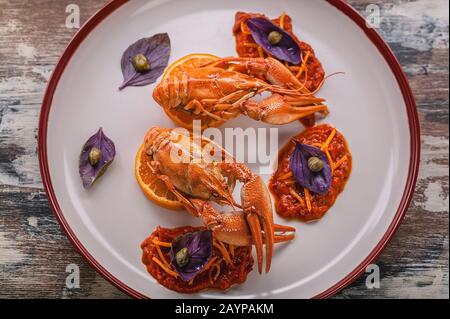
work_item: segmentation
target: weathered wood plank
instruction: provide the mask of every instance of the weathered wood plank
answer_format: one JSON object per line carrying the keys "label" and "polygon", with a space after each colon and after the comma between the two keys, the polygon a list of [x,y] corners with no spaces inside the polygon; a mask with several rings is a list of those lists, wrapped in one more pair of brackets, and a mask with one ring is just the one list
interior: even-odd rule
{"label": "weathered wood plank", "polygon": [[[127,297],[98,275],[76,252],[60,229],[48,206],[39,174],[37,155],[37,123],[43,92],[52,69],[75,31],[64,27],[65,8],[71,1],[40,0],[38,11],[35,3],[23,0],[0,0],[0,40],[0,133],[0,288],[0,298],[28,297],[75,298],[86,297],[123,298]],[[423,151],[419,179],[414,198],[405,220],[393,240],[377,261],[382,277],[380,289],[367,290],[364,276],[338,294],[336,298],[425,298],[448,297],[448,267],[449,263],[448,234],[448,206],[449,202],[448,163],[449,138],[448,129],[448,0],[382,0],[350,0],[351,4],[364,14],[367,5],[378,4],[381,10],[381,24],[378,30],[391,46],[409,78],[417,103],[421,122]],[[73,263],[81,268],[81,289],[70,290],[65,287],[66,266]],[[105,2],[100,0],[78,0],[83,22]]]}
{"label": "weathered wood plank", "polygon": [[[376,1],[381,10],[381,24],[378,30],[393,49],[408,77],[415,96],[419,112],[422,134],[422,150],[420,174],[413,201],[404,221],[395,237],[382,254],[376,263],[380,266],[382,279],[380,289],[367,290],[364,276],[337,296],[344,298],[352,297],[407,298],[425,298],[448,297],[448,267],[449,263],[448,244],[448,206],[449,202],[448,173],[448,42],[448,1],[422,1]],[[349,1],[363,14],[367,5],[374,4],[374,1]]]}
{"label": "weathered wood plank", "polygon": [[[45,193],[41,189],[22,187],[0,186],[0,287],[0,298],[20,297],[25,298],[43,298],[94,297],[98,298],[107,297],[126,297],[113,287],[94,271],[90,267],[74,249],[62,232],[48,205]],[[80,272],[80,289],[67,289],[65,285],[66,275],[66,267],[70,264],[75,264],[79,266]]]}
{"label": "weathered wood plank", "polygon": [[[91,268],[75,250],[61,230],[49,207],[42,185],[38,167],[37,150],[37,125],[41,102],[48,78],[61,53],[76,31],[65,27],[65,8],[72,1],[40,1],[38,11],[35,3],[27,1],[2,1],[0,3],[0,35],[2,43],[0,50],[0,68],[0,286],[0,298],[40,298],[44,297],[55,298],[103,297],[108,298],[127,297],[106,281]],[[81,280],[80,289],[69,290],[65,286],[66,266],[73,263],[80,267]],[[84,21],[103,5],[104,1],[91,1],[83,0],[77,2],[81,10],[81,20]]]}

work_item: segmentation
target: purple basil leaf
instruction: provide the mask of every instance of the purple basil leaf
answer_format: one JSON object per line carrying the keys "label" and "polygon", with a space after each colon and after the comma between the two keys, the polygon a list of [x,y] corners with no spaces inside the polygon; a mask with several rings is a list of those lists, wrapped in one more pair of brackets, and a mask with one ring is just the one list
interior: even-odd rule
{"label": "purple basil leaf", "polygon": [[[202,231],[192,232],[180,236],[174,239],[172,243],[172,247],[170,253],[171,264],[177,271],[183,281],[187,282],[194,278],[198,274],[211,258],[213,249],[212,246],[212,232],[209,230],[204,230]],[[175,259],[176,253],[184,248],[188,248],[189,260],[187,265],[180,268]]]}
{"label": "purple basil leaf", "polygon": [[[79,161],[79,173],[83,183],[84,188],[90,188],[97,179],[103,175],[103,174],[112,162],[116,154],[114,143],[106,136],[101,127],[97,133],[90,137],[83,147],[80,154]],[[89,159],[89,154],[94,147],[100,150],[100,156],[98,162],[94,165],[92,165]]]}
{"label": "purple basil leaf", "polygon": [[[327,193],[330,189],[332,176],[330,164],[326,155],[320,148],[296,142],[296,145],[289,162],[290,168],[298,184],[313,192],[323,195]],[[321,159],[324,165],[323,169],[318,172],[312,172],[308,166],[308,159],[313,156]]]}
{"label": "purple basil leaf", "polygon": [[[119,88],[121,90],[128,86],[144,86],[155,82],[167,66],[170,54],[170,39],[167,33],[160,33],[148,38],[141,39],[129,46],[122,56],[121,67],[124,80],[122,84]],[[150,64],[150,69],[148,72],[140,73],[136,71],[132,62],[134,57],[138,54],[143,54],[147,59]]]}
{"label": "purple basil leaf", "polygon": [[[260,17],[252,18],[247,20],[247,25],[255,42],[263,48],[268,53],[280,60],[295,64],[299,64],[301,59],[301,50],[299,46],[289,33],[282,29],[266,18]],[[282,36],[281,40],[277,45],[272,45],[269,43],[268,36],[273,31],[278,31]]]}

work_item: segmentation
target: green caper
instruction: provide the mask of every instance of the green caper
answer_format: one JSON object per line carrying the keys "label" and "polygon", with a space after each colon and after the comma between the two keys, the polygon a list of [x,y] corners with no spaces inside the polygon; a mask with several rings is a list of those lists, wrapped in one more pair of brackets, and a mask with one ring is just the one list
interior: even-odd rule
{"label": "green caper", "polygon": [[146,56],[142,54],[137,54],[133,59],[132,63],[136,71],[141,73],[149,71],[151,67],[149,62]]}
{"label": "green caper", "polygon": [[276,31],[273,31],[269,33],[268,37],[268,41],[270,44],[271,45],[276,45],[281,41],[283,36],[282,35],[280,32]]}
{"label": "green caper", "polygon": [[324,166],[323,162],[320,158],[316,157],[310,157],[308,160],[308,168],[313,172],[318,172],[322,170]]}
{"label": "green caper", "polygon": [[97,164],[101,158],[101,152],[97,147],[93,147],[89,153],[89,158],[88,156],[89,162],[92,166],[98,165]]}
{"label": "green caper", "polygon": [[182,267],[186,266],[189,262],[190,257],[187,248],[183,248],[177,252],[175,256],[176,264],[177,262],[178,266],[182,268]]}

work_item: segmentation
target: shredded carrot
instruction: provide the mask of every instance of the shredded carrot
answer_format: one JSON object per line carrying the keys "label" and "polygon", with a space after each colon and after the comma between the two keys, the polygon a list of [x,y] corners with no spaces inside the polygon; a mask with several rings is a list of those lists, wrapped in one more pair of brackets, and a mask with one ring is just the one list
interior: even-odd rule
{"label": "shredded carrot", "polygon": [[330,164],[331,170],[333,174],[334,171],[334,163],[330,154],[328,150],[329,149],[325,149],[325,153]]}
{"label": "shredded carrot", "polygon": [[[206,271],[215,263],[218,258],[217,256],[213,256],[203,268],[200,272],[201,273],[205,272]],[[188,284],[191,285],[192,285],[196,277],[194,277],[194,278],[190,280]],[[219,264],[221,261],[220,259],[220,261]]]}
{"label": "shredded carrot", "polygon": [[231,257],[234,258],[235,249],[234,245],[230,244],[229,246]]}
{"label": "shredded carrot", "polygon": [[292,171],[290,171],[284,174],[279,177],[278,176],[278,180],[282,180],[287,179],[293,176]]}
{"label": "shredded carrot", "polygon": [[264,52],[261,46],[258,46],[257,50],[258,48],[258,53],[261,58],[264,58]]}
{"label": "shredded carrot", "polygon": [[318,147],[322,149],[323,145],[323,144],[318,143],[314,143],[310,145]]}
{"label": "shredded carrot", "polygon": [[289,181],[288,179],[285,183],[285,184],[289,185],[293,185],[297,182],[295,180],[291,179]]}
{"label": "shredded carrot", "polygon": [[306,54],[305,58],[304,58],[301,66],[296,75],[297,78],[299,78],[302,74],[306,67],[307,62],[311,53],[311,51],[308,51]]}
{"label": "shredded carrot", "polygon": [[322,148],[323,150],[327,149],[329,145],[334,137],[336,133],[336,129],[333,129],[333,130],[328,137],[326,141],[323,145]]}
{"label": "shredded carrot", "polygon": [[264,52],[261,46],[258,45],[254,43],[250,43],[247,42],[243,43],[244,48],[245,47],[256,48],[260,57],[263,58],[264,58]]}
{"label": "shredded carrot", "polygon": [[222,242],[215,240],[214,239],[213,244],[221,253],[223,257],[227,264],[229,264],[232,262],[229,254],[228,253],[227,249],[225,247]]}
{"label": "shredded carrot", "polygon": [[280,28],[283,29],[284,29],[284,23],[285,17],[286,15],[284,11],[280,17]]}
{"label": "shredded carrot", "polygon": [[158,258],[154,257],[151,259],[156,263],[168,274],[176,278],[178,277],[178,273],[170,269],[163,264]]}
{"label": "shredded carrot", "polygon": [[226,251],[227,251],[226,247],[224,243],[218,240],[217,239],[218,244]]}
{"label": "shredded carrot", "polygon": [[159,240],[155,238],[151,241],[156,245],[166,247],[170,247],[168,248],[172,247],[172,244],[171,243],[159,241]]}
{"label": "shredded carrot", "polygon": [[165,265],[165,266],[169,267],[169,264],[165,258],[160,248],[160,246],[156,245],[156,248],[159,256],[162,261]]}
{"label": "shredded carrot", "polygon": [[212,270],[214,269],[211,269],[208,274],[209,280],[211,285],[215,284],[214,283],[212,276]]}
{"label": "shredded carrot", "polygon": [[301,206],[305,206],[305,202],[304,201],[301,197],[294,189],[290,188],[290,192],[292,196],[293,196],[298,200],[301,205]]}
{"label": "shredded carrot", "polygon": [[[215,284],[214,283],[217,279],[220,274],[221,270],[220,266],[220,262],[218,263],[214,263],[211,268],[208,274],[211,285]],[[214,269],[217,269],[216,273],[213,277],[213,273]]]}
{"label": "shredded carrot", "polygon": [[341,165],[347,160],[347,155],[344,155],[343,157],[334,164],[334,169],[336,169]]}
{"label": "shredded carrot", "polygon": [[220,264],[214,264],[213,266],[216,270],[217,268],[217,271],[214,277],[214,281],[216,281],[217,280],[219,275],[220,275],[221,269]]}
{"label": "shredded carrot", "polygon": [[298,70],[298,71],[295,76],[297,79],[301,79],[300,78],[303,73],[305,69],[305,65],[307,64],[302,64],[302,65]]}
{"label": "shredded carrot", "polygon": [[296,90],[301,92],[301,93],[305,95],[309,95],[310,94],[310,90],[306,87],[306,85],[308,82],[308,70],[306,69],[304,74],[305,74],[304,80],[300,88],[296,89]]}
{"label": "shredded carrot", "polygon": [[245,29],[246,24],[245,23],[243,20],[240,25],[241,31],[242,33],[250,35],[248,34],[251,34],[251,32]]}
{"label": "shredded carrot", "polygon": [[244,48],[245,47],[250,47],[256,48],[260,47],[255,43],[252,43],[247,42],[243,43]]}
{"label": "shredded carrot", "polygon": [[212,269],[211,269],[208,274],[209,279],[211,286],[212,284],[213,286],[214,282],[212,278]]}
{"label": "shredded carrot", "polygon": [[223,250],[226,252],[226,256],[230,261],[231,264],[231,258],[229,252],[228,254],[228,250],[224,243],[223,244],[220,240],[219,242],[219,245],[222,246]]}
{"label": "shredded carrot", "polygon": [[306,188],[304,188],[305,197],[306,201],[306,205],[309,212],[311,212],[312,208],[311,204],[311,200],[309,190]]}
{"label": "shredded carrot", "polygon": [[213,256],[204,267],[202,270],[202,272],[208,270],[217,259],[218,258],[217,256]]}

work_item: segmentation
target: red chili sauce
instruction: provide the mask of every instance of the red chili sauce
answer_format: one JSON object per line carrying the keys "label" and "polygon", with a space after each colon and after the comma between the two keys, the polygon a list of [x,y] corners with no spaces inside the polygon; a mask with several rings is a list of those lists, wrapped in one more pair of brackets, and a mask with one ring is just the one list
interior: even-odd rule
{"label": "red chili sauce", "polygon": [[298,218],[304,221],[308,221],[320,219],[329,209],[334,203],[338,195],[343,191],[347,181],[350,177],[352,165],[352,157],[346,141],[344,137],[340,132],[336,131],[327,148],[333,163],[332,166],[338,166],[333,169],[331,187],[328,193],[324,195],[309,192],[310,205],[307,204],[307,195],[304,188],[297,184],[289,166],[289,159],[295,147],[294,140],[304,144],[317,146],[322,145],[329,139],[335,128],[327,124],[323,124],[307,129],[300,134],[296,136],[280,151],[278,159],[278,167],[276,171],[269,182],[269,187],[275,198],[275,205],[277,213],[282,216],[288,218]]}
{"label": "red chili sauce", "polygon": [[[170,229],[161,227],[157,227],[148,238],[145,239],[141,245],[143,251],[142,256],[142,261],[146,266],[148,272],[162,285],[169,289],[182,293],[194,293],[202,290],[211,288],[221,290],[225,290],[229,288],[234,284],[241,284],[246,281],[248,273],[252,271],[253,267],[253,259],[251,251],[251,247],[235,247],[231,264],[227,264],[223,258],[220,264],[220,272],[215,281],[211,282],[209,271],[207,270],[200,273],[190,282],[186,282],[169,274],[153,261],[153,257],[160,259],[156,246],[153,242],[153,239],[158,239],[159,241],[171,243],[178,236],[191,232],[205,230],[205,227],[197,227],[186,226],[178,228]],[[170,263],[170,255],[169,257],[170,248],[159,246],[166,260]],[[216,256],[221,259],[222,254],[214,245],[212,257]]]}
{"label": "red chili sauce", "polygon": [[[292,21],[290,15],[285,14],[271,21],[289,33],[299,46],[301,50],[304,59],[308,53],[309,55],[306,65],[306,69],[298,78],[301,83],[306,82],[305,87],[312,92],[316,90],[324,79],[325,73],[321,63],[317,58],[313,49],[310,45],[305,42],[301,41],[293,34]],[[262,17],[267,18],[265,15],[256,13],[237,12],[235,16],[235,23],[233,27],[233,32],[236,39],[236,51],[240,57],[247,57],[251,58],[260,57],[262,51],[255,46],[255,42],[246,25],[247,18]],[[291,72],[295,75],[297,74],[297,70],[292,69]],[[294,65],[288,64],[288,66],[301,66],[302,61],[299,65]],[[267,57],[267,55],[264,51],[263,57]]]}

